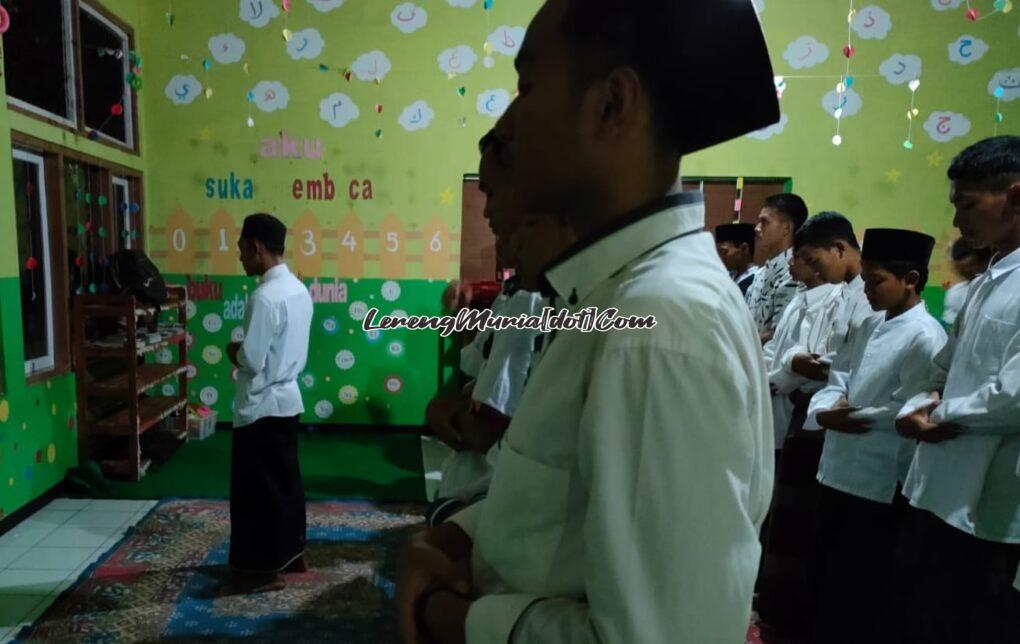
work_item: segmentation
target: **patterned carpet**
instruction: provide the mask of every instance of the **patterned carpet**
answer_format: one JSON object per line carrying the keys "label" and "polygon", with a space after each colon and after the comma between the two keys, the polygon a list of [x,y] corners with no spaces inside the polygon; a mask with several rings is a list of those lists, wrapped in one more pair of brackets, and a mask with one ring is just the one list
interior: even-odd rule
{"label": "patterned carpet", "polygon": [[422,507],[415,505],[387,505],[362,502],[316,502],[308,504],[307,574],[289,575],[287,589],[263,595],[215,597],[228,557],[229,513],[226,501],[186,500],[161,503],[33,625],[19,635],[25,641],[70,642],[126,642],[247,640],[262,641],[379,643],[395,640],[395,621],[392,611],[396,557],[402,543],[422,520]]}

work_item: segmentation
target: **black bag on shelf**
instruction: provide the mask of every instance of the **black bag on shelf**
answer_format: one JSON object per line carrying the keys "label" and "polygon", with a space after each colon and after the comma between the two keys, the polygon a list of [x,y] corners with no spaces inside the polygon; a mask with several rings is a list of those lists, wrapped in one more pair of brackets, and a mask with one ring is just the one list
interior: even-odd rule
{"label": "black bag on shelf", "polygon": [[110,257],[111,267],[111,274],[114,290],[124,293],[129,293],[145,304],[152,305],[159,307],[167,302],[168,296],[166,284],[158,269],[144,253],[134,250],[119,250]]}

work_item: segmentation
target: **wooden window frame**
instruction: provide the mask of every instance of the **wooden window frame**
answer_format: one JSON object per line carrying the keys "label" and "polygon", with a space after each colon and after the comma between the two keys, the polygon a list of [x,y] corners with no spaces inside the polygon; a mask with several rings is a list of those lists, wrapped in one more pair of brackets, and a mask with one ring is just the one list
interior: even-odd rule
{"label": "wooden window frame", "polygon": [[[7,99],[9,109],[87,139],[90,130],[86,126],[84,116],[84,92],[81,59],[82,58],[79,13],[80,5],[85,5],[87,11],[113,26],[127,36],[129,51],[136,51],[134,30],[97,0],[63,0],[64,10],[68,12],[70,19],[65,27],[66,47],[71,58],[72,85],[69,89],[74,122],[10,96]],[[125,113],[130,120],[130,145],[100,132],[94,142],[118,151],[130,153],[137,156],[141,156],[137,93],[130,85],[126,84],[129,106],[125,104]],[[129,53],[125,52],[125,68],[130,70]]]}
{"label": "wooden window frame", "polygon": [[[136,203],[144,204],[143,176],[140,171],[84,153],[66,148],[17,131],[11,131],[12,147],[40,156],[44,159],[49,239],[53,322],[54,365],[52,369],[36,372],[26,376],[26,383],[33,385],[69,373],[72,369],[71,344],[71,326],[72,312],[67,304],[70,269],[67,257],[69,242],[66,231],[64,165],[68,160],[99,169],[97,184],[107,198],[107,205],[99,208],[97,224],[111,231],[119,230],[116,208],[113,197],[113,176],[128,180],[130,194]],[[94,240],[95,250],[107,256],[119,250],[119,241],[115,234]],[[144,226],[138,225],[139,236],[132,241],[132,249],[145,251]]]}

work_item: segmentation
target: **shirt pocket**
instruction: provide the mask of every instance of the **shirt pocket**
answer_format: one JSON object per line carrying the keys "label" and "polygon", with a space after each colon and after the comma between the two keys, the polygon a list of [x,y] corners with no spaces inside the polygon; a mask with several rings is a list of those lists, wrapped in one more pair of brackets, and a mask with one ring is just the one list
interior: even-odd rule
{"label": "shirt pocket", "polygon": [[978,325],[972,352],[972,356],[979,369],[987,373],[997,373],[1004,363],[1008,349],[1015,351],[1017,347],[1009,347],[1011,341],[1020,328],[1016,323],[1002,320],[988,316],[982,316]]}
{"label": "shirt pocket", "polygon": [[548,579],[556,572],[553,568],[563,540],[568,517],[569,472],[543,463],[520,453],[505,440],[501,448],[499,458],[487,501],[487,511],[494,512],[480,527],[478,542],[487,563],[516,591],[540,593],[547,589]]}

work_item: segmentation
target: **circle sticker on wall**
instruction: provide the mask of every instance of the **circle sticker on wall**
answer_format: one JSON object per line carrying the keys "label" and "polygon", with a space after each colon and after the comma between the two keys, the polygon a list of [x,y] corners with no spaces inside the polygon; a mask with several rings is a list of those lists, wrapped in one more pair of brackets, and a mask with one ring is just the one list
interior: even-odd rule
{"label": "circle sticker on wall", "polygon": [[366,317],[368,308],[365,302],[361,301],[354,301],[349,308],[349,313],[352,319],[360,322]]}
{"label": "circle sticker on wall", "polygon": [[173,355],[171,349],[166,347],[157,352],[155,357],[155,361],[160,364],[170,364],[173,360]]}
{"label": "circle sticker on wall", "polygon": [[403,355],[404,351],[404,346],[402,342],[398,341],[392,341],[388,346],[388,351],[391,356],[396,357]]}
{"label": "circle sticker on wall", "polygon": [[322,322],[322,327],[324,332],[329,335],[333,335],[337,333],[339,329],[339,324],[336,318],[332,316],[325,318]]}
{"label": "circle sticker on wall", "polygon": [[175,385],[169,383],[162,385],[162,394],[169,397],[175,395],[176,391]]}
{"label": "circle sticker on wall", "polygon": [[197,314],[197,306],[195,302],[189,299],[186,304],[186,311],[187,319],[190,320]]}
{"label": "circle sticker on wall", "polygon": [[187,333],[186,334],[186,345],[189,349],[193,346],[194,342],[194,336],[189,332]]}
{"label": "circle sticker on wall", "polygon": [[345,385],[339,389],[339,401],[345,405],[352,405],[356,403],[358,398],[358,391],[353,385]]}
{"label": "circle sticker on wall", "polygon": [[206,405],[214,405],[218,401],[219,395],[217,389],[208,385],[200,391],[200,400]]}
{"label": "circle sticker on wall", "polygon": [[397,319],[404,319],[408,317],[408,315],[406,311],[402,309],[396,309],[390,313],[390,317]]}
{"label": "circle sticker on wall", "polygon": [[315,378],[313,374],[309,373],[304,373],[300,378],[301,382],[304,387],[309,389],[315,386]]}
{"label": "circle sticker on wall", "polygon": [[381,331],[378,329],[373,329],[366,332],[365,333],[366,340],[371,344],[376,344],[381,338]]}
{"label": "circle sticker on wall", "polygon": [[197,367],[193,364],[188,363],[187,370],[186,374],[188,379],[194,379],[198,376],[198,371]]}
{"label": "circle sticker on wall", "polygon": [[214,345],[209,345],[204,348],[202,354],[203,360],[210,365],[215,365],[222,361],[222,350],[218,347]]}
{"label": "circle sticker on wall", "polygon": [[205,330],[210,333],[216,333],[220,331],[222,327],[222,319],[217,313],[208,313],[203,319],[202,325]]}
{"label": "circle sticker on wall", "polygon": [[382,297],[387,301],[392,302],[398,299],[401,294],[401,288],[398,282],[390,280],[383,283],[381,290]]}
{"label": "circle sticker on wall", "polygon": [[385,379],[384,385],[387,391],[392,394],[399,393],[403,387],[403,380],[399,376],[391,375]]}
{"label": "circle sticker on wall", "polygon": [[232,329],[231,334],[231,341],[239,343],[244,341],[245,336],[244,327],[239,326]]}
{"label": "circle sticker on wall", "polygon": [[345,371],[351,369],[355,363],[355,355],[350,351],[345,349],[338,352],[336,355],[335,361],[338,368]]}
{"label": "circle sticker on wall", "polygon": [[334,407],[332,403],[326,400],[319,400],[314,407],[314,414],[320,419],[325,420],[332,416],[334,412]]}

